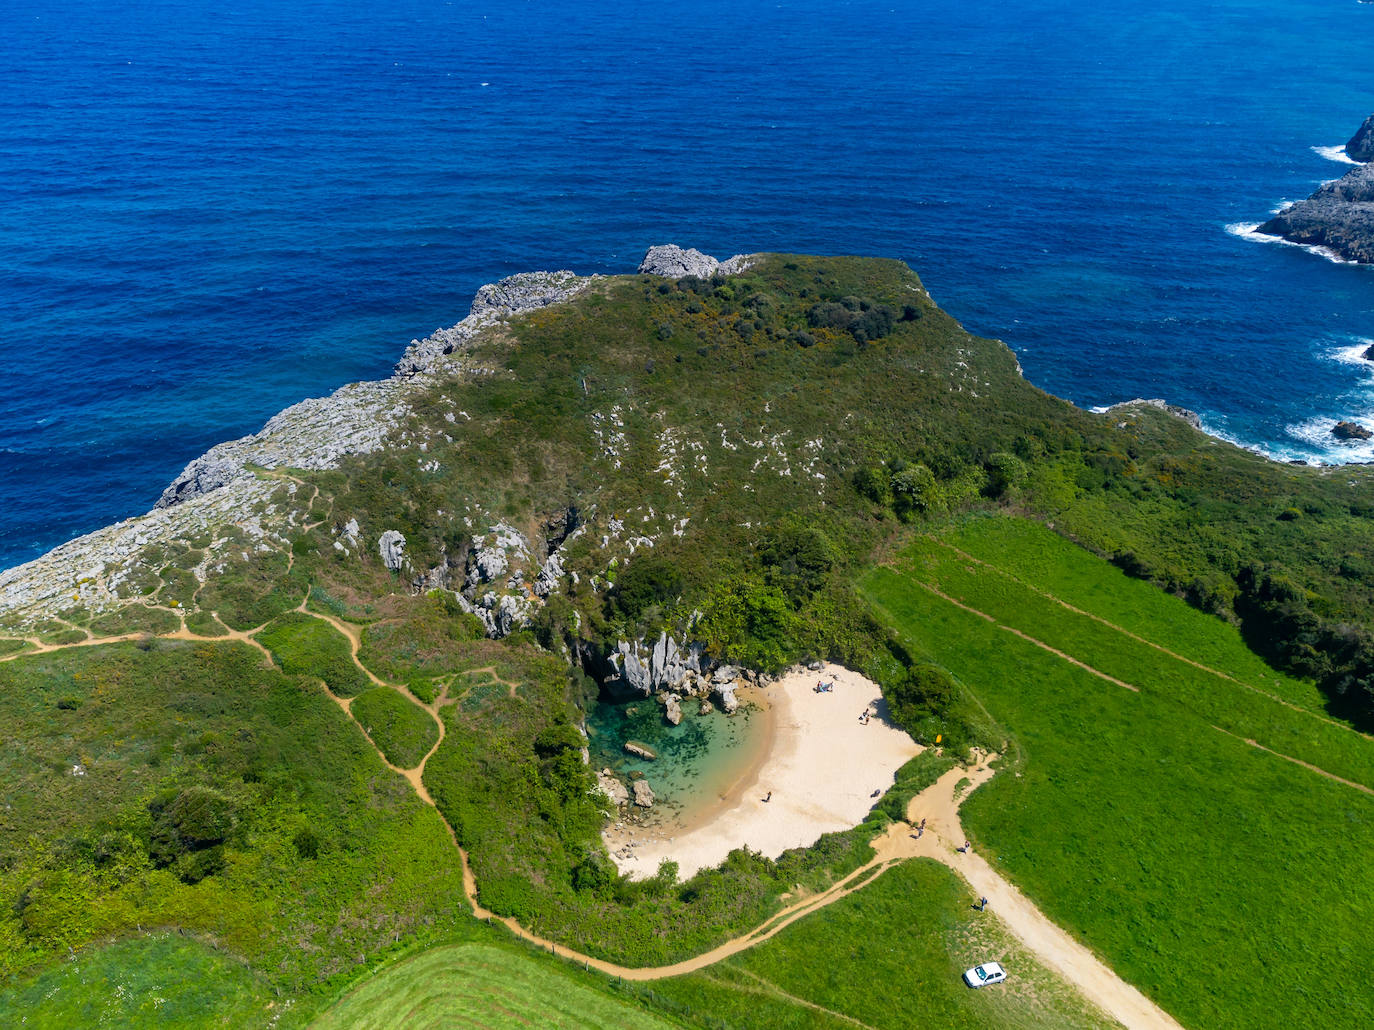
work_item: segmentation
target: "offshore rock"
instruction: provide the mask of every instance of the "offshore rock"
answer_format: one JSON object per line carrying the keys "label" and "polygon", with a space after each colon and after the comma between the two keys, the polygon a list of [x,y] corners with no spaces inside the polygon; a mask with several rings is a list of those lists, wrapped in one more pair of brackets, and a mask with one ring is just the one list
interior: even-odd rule
{"label": "offshore rock", "polygon": [[651,789],[645,780],[640,779],[633,782],[633,801],[636,806],[644,808],[651,808],[654,803],[655,797]]}
{"label": "offshore rock", "polygon": [[626,741],[623,746],[624,751],[632,756],[640,758],[644,760],[652,761],[656,760],[657,756],[655,752],[647,746],[634,741]]}
{"label": "offshore rock", "polygon": [[1374,162],[1353,169],[1341,178],[1322,186],[1307,199],[1289,207],[1258,227],[1257,233],[1275,236],[1297,243],[1327,248],[1342,259],[1365,264],[1374,264]]}
{"label": "offshore rock", "polygon": [[1345,152],[1351,159],[1362,162],[1369,162],[1374,161],[1374,114],[1371,114],[1364,122],[1351,139],[1345,146]]}
{"label": "offshore rock", "polygon": [[399,572],[404,562],[405,537],[397,530],[388,530],[383,533],[379,540],[379,552],[386,567],[393,572]]}
{"label": "offshore rock", "polygon": [[1331,434],[1342,441],[1359,441],[1374,438],[1374,432],[1358,423],[1347,421],[1340,421],[1331,429]]}
{"label": "offshore rock", "polygon": [[737,255],[723,262],[695,249],[685,249],[674,244],[650,246],[638,268],[639,274],[652,274],[677,279],[689,276],[708,278],[716,274],[731,275],[743,271],[750,262],[751,255]]}

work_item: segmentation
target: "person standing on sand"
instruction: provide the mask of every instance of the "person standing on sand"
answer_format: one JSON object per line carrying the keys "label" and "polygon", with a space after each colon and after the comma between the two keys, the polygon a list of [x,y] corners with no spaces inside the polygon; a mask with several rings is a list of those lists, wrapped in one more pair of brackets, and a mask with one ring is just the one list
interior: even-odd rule
{"label": "person standing on sand", "polygon": [[773,792],[770,790],[767,794],[763,800],[766,803],[771,801],[771,797]]}

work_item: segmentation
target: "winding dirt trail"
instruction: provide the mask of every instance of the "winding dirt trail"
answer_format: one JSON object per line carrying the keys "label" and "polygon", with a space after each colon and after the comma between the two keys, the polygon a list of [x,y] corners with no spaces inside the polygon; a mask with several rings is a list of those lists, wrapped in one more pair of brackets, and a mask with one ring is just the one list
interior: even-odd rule
{"label": "winding dirt trail", "polygon": [[[390,763],[353,715],[349,701],[324,691],[358,727],[387,768],[407,779],[419,799],[436,811],[461,859],[464,892],[476,918],[504,925],[513,935],[586,968],[631,981],[650,981],[700,971],[771,939],[793,923],[864,888],[896,864],[914,857],[928,857],[948,866],[966,880],[975,893],[988,898],[995,914],[1041,961],[1130,1030],[1182,1030],[1175,1021],[1101,962],[1093,953],[1047,919],[1022,893],[976,854],[957,850],[965,835],[957,813],[960,801],[994,774],[988,758],[971,769],[954,767],[909,803],[907,823],[895,822],[872,842],[875,854],[869,861],[821,892],[797,899],[757,927],[697,956],[665,966],[630,968],[562,947],[526,929],[512,918],[499,916],[481,906],[468,855],[422,781],[424,768],[444,739],[444,723],[437,710],[452,701],[445,690],[430,706],[420,702],[404,688],[381,680],[359,661],[360,630],[330,616],[298,609],[331,625],[349,641],[352,658],[374,683],[397,690],[431,715],[439,729],[438,740],[417,766],[407,770]],[[177,632],[159,635],[169,639],[215,642],[233,641],[251,644],[271,660],[269,651],[253,637],[262,627],[209,638],[192,633],[183,625]],[[129,634],[43,647],[2,658],[137,639],[145,634]],[[912,827],[924,819],[924,831],[918,835]],[[795,999],[808,1007],[819,1008],[801,999]]]}

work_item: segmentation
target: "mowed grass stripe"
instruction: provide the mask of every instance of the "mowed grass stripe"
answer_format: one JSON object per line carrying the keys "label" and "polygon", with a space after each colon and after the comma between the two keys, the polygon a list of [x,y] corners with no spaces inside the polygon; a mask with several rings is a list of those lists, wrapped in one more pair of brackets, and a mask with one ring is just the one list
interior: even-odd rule
{"label": "mowed grass stripe", "polygon": [[1370,740],[1374,738],[1337,719],[1323,715],[1254,683],[1243,681],[1222,670],[1216,669],[1176,652],[1165,646],[1141,636],[1101,616],[1080,608],[1044,589],[1017,577],[993,564],[960,549],[944,539],[934,539],[935,543],[950,550],[964,560],[988,569],[995,574],[1009,578],[1050,601],[1078,614],[1083,615],[1177,660],[1271,699],[1287,707],[1362,736]]}
{"label": "mowed grass stripe", "polygon": [[431,949],[373,975],[312,1023],[312,1030],[390,1030],[398,1027],[420,1030],[465,1026],[500,1028],[565,1028],[569,1030],[667,1030],[674,1025],[581,983],[552,963],[494,946],[464,943]]}
{"label": "mowed grass stripe", "polygon": [[1190,659],[1315,712],[1325,711],[1324,697],[1313,683],[1273,670],[1245,644],[1238,629],[1145,581],[1134,578],[1035,521],[1002,515],[972,517],[942,530],[939,539],[995,566],[1002,575],[1016,578],[1150,641],[1187,655]]}
{"label": "mowed grass stripe", "polygon": [[[1277,699],[1198,666],[1133,637],[1088,613],[1076,612],[1035,591],[1030,585],[1000,574],[992,565],[974,564],[934,540],[919,540],[900,557],[901,567],[943,594],[1113,679],[1162,695],[1186,712],[1244,738],[1250,738],[1275,751],[1368,787],[1374,786],[1374,742],[1342,724]],[[1105,572],[1111,567],[1099,562]]]}
{"label": "mowed grass stripe", "polygon": [[1330,971],[1361,966],[1374,909],[1374,799],[1224,734],[1156,692],[1107,689],[1100,679],[933,595],[891,568],[865,575],[862,588],[912,649],[949,668],[1016,740],[1022,763],[975,793],[963,807],[964,822],[987,856],[1055,921],[1085,942],[1116,970],[1188,1026],[1220,1030],[1283,1025],[1352,1028],[1374,1025],[1374,985],[1347,977],[1332,991]]}

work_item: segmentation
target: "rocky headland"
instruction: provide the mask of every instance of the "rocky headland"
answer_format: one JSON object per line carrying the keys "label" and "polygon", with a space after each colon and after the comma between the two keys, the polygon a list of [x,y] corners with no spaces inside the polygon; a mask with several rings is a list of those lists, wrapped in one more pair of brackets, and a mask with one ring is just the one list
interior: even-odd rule
{"label": "rocky headland", "polygon": [[1353,161],[1366,162],[1374,161],[1374,113],[1364,121],[1360,128],[1345,146],[1345,152]]}
{"label": "rocky headland", "polygon": [[[310,508],[291,470],[328,470],[350,456],[419,444],[406,426],[417,400],[441,377],[467,378],[494,374],[475,354],[478,342],[523,314],[571,299],[600,279],[562,271],[522,273],[479,288],[467,316],[456,325],[411,342],[388,380],[348,384],[326,397],[305,400],[275,415],[258,433],[218,445],[192,462],[167,486],[152,511],[72,540],[35,560],[0,573],[0,616],[17,626],[36,626],[76,606],[97,613],[137,601],[150,560],[163,561],[161,549],[180,541],[209,539],[204,558],[190,572],[203,584],[229,557],[273,551],[287,553]],[[334,516],[334,548],[347,556],[370,551],[415,592],[438,589],[451,592],[461,606],[479,618],[490,637],[501,637],[526,626],[564,580],[565,550],[589,529],[582,514],[572,508],[557,511],[533,532],[493,516],[469,529],[466,553],[447,556],[435,567],[413,567],[403,532],[390,527],[370,538],[346,512]],[[612,691],[623,698],[659,694],[715,700],[728,713],[737,707],[735,688],[754,681],[750,673],[706,660],[699,645],[661,634],[657,641],[623,640],[608,648],[588,643],[568,657],[604,677]],[[650,248],[638,268],[639,274],[707,278],[736,274],[749,266],[752,255],[740,255],[723,262],[695,250],[664,244]],[[602,527],[603,546],[629,554],[655,543],[653,530],[631,530],[621,518],[609,517]],[[464,432],[465,413],[455,412],[444,427],[450,442]],[[665,700],[665,716],[678,703]]]}
{"label": "rocky headland", "polygon": [[[1374,265],[1374,163],[1367,163],[1354,168],[1338,180],[1324,184],[1309,197],[1281,211],[1256,229],[1257,233],[1277,237],[1294,243],[1325,248],[1343,260]],[[1368,162],[1374,159],[1374,116],[1371,116],[1346,146],[1346,153],[1356,160]]]}

